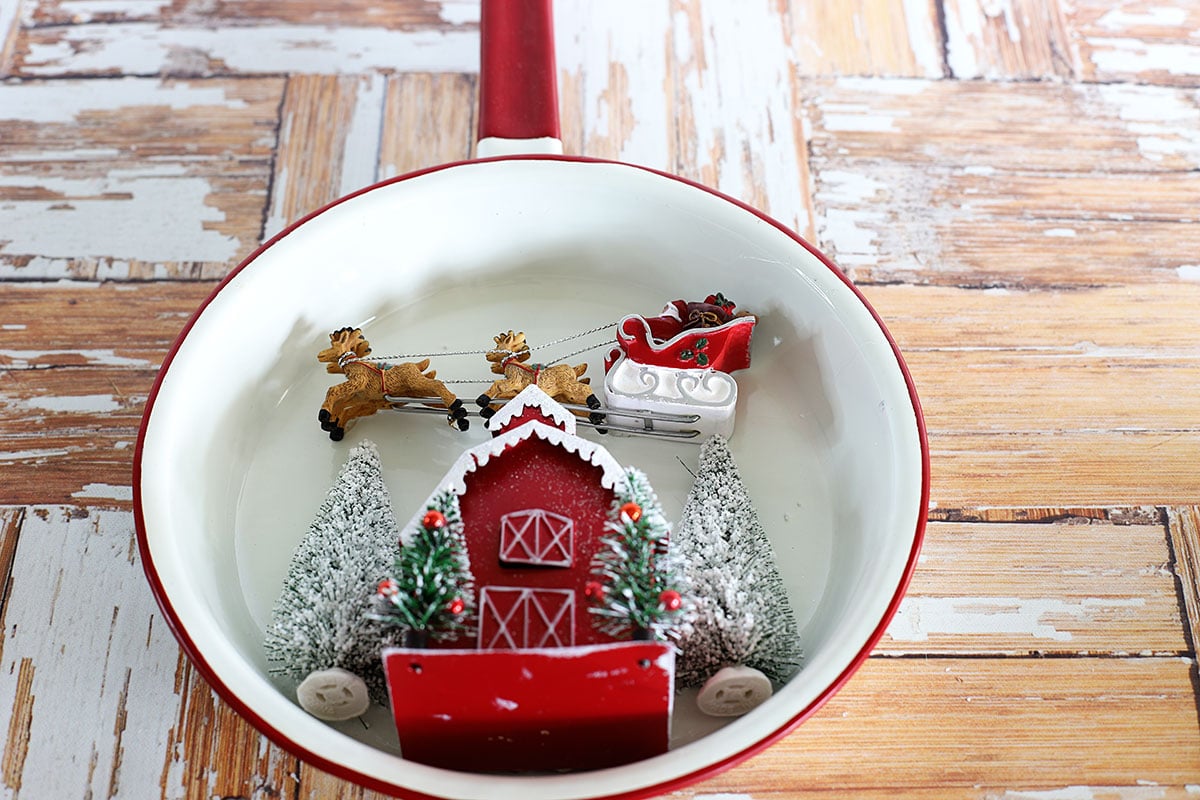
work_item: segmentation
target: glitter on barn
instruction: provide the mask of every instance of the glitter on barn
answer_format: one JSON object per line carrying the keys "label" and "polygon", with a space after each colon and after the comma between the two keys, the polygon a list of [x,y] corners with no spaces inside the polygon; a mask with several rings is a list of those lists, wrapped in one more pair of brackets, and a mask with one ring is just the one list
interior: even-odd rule
{"label": "glitter on barn", "polygon": [[597,629],[585,593],[593,562],[626,471],[603,446],[575,435],[575,416],[533,385],[505,404],[488,423],[494,438],[465,451],[430,496],[449,490],[457,494],[471,568],[478,593],[477,633],[430,649],[389,649],[384,654],[393,710],[404,758],[460,770],[587,769],[625,763],[667,751],[674,670],[674,648],[663,642],[617,640]]}

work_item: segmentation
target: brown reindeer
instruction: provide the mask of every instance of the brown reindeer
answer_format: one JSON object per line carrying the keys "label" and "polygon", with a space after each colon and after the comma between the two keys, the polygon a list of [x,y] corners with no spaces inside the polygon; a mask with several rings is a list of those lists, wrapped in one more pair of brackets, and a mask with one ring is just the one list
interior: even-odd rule
{"label": "brown reindeer", "polygon": [[425,371],[429,365],[428,358],[416,363],[384,364],[363,360],[372,351],[360,329],[345,327],[330,333],[331,346],[319,352],[317,358],[331,374],[343,374],[346,381],[329,388],[318,416],[322,429],[327,431],[334,442],[342,439],[347,425],[356,418],[368,416],[381,410],[402,405],[386,400],[387,396],[419,397],[439,397],[447,409],[449,423],[467,431],[469,424],[463,404],[436,376],[436,371]]}
{"label": "brown reindeer", "polygon": [[[494,414],[493,401],[513,398],[528,385],[535,384],[553,399],[570,404],[584,405],[596,410],[602,405],[588,384],[590,379],[581,377],[588,367],[585,363],[574,367],[564,364],[549,365],[528,364],[531,354],[523,332],[510,331],[494,337],[495,347],[485,355],[491,366],[491,372],[505,376],[495,381],[487,391],[475,400],[481,409],[480,415],[486,419]],[[604,416],[593,412],[588,418],[594,423],[603,422]]]}

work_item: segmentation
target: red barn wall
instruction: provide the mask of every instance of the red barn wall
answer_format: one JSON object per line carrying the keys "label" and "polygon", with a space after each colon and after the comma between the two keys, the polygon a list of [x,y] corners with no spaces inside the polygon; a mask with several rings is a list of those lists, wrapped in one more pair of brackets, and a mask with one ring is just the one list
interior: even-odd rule
{"label": "red barn wall", "polygon": [[[477,593],[485,586],[516,586],[534,588],[567,589],[575,590],[575,645],[610,642],[614,639],[596,630],[582,589],[591,576],[591,561],[598,548],[615,494],[601,485],[603,470],[535,436],[521,441],[465,478],[466,493],[460,497],[460,509]],[[538,507],[570,518],[574,521],[573,556],[571,567],[507,566],[500,563],[500,520],[506,514]],[[456,645],[474,647],[476,642],[463,640]]]}

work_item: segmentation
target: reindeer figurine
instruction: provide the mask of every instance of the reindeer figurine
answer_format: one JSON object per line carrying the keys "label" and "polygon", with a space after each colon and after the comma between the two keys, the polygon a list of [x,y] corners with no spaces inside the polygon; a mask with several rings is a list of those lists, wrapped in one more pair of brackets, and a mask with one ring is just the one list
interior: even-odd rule
{"label": "reindeer figurine", "polygon": [[[475,400],[481,410],[479,415],[487,420],[496,412],[491,406],[495,400],[511,399],[529,385],[535,384],[553,399],[570,404],[585,405],[591,409],[599,409],[601,404],[589,385],[589,378],[580,378],[587,369],[586,363],[573,367],[565,364],[547,365],[526,363],[532,355],[523,333],[510,330],[494,337],[495,347],[487,352],[486,358],[491,364],[491,372],[505,376],[495,382]],[[592,413],[588,418],[593,424],[604,422],[604,414]]]}
{"label": "reindeer figurine", "polygon": [[428,358],[416,363],[383,364],[364,360],[372,350],[360,329],[346,327],[330,332],[331,346],[319,352],[316,359],[325,364],[328,373],[345,375],[345,381],[330,388],[318,416],[322,429],[328,432],[332,440],[338,441],[343,438],[346,426],[353,420],[398,405],[388,400],[388,396],[440,398],[447,409],[449,423],[467,431],[469,424],[463,404],[436,376],[436,371],[425,372],[429,365]]}

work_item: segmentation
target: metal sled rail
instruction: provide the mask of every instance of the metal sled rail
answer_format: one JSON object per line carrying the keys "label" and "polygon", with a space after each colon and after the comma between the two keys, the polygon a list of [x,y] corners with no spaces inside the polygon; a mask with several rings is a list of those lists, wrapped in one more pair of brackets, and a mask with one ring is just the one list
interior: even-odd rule
{"label": "metal sled rail", "polygon": [[[596,430],[601,433],[612,431],[626,434],[676,440],[689,440],[699,436],[701,431],[692,429],[666,430],[654,427],[656,423],[662,424],[685,425],[697,422],[701,417],[697,414],[674,414],[632,409],[615,409],[602,406],[594,409],[584,405],[563,403],[563,408],[586,416],[577,416],[576,423]],[[414,397],[386,396],[387,401],[394,404],[391,410],[403,413],[447,415],[447,410],[436,397],[418,398]],[[605,416],[606,420],[600,423],[592,422],[588,417],[593,414]],[[477,411],[469,410],[467,416],[481,417]],[[503,405],[507,400],[497,400],[494,404]]]}

